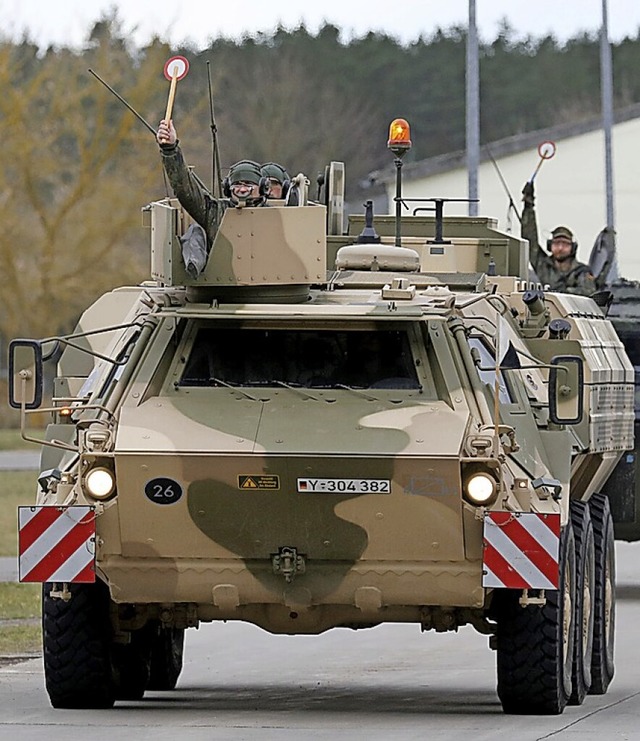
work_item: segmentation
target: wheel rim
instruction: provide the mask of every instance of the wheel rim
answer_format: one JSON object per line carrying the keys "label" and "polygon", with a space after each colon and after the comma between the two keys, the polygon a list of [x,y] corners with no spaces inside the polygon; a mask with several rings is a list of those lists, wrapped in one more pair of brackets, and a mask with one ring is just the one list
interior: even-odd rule
{"label": "wheel rim", "polygon": [[610,558],[607,556],[606,563],[604,590],[604,646],[606,647],[607,659],[609,662],[613,662],[613,630],[615,603],[612,566]]}
{"label": "wheel rim", "polygon": [[566,561],[564,574],[563,597],[563,614],[562,627],[563,633],[562,637],[563,649],[563,660],[565,684],[568,680],[570,688],[571,678],[571,643],[573,620],[573,608],[571,596],[571,571],[568,560]]}
{"label": "wheel rim", "polygon": [[587,656],[592,642],[591,620],[592,608],[592,591],[593,587],[592,580],[592,573],[586,568],[584,577],[583,600],[582,625],[582,650],[583,656]]}

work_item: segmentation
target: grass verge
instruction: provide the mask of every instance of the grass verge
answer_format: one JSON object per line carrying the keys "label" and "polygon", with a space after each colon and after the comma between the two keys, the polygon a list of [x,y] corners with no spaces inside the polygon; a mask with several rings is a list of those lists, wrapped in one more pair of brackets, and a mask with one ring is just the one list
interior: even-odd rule
{"label": "grass verge", "polygon": [[37,481],[35,471],[0,471],[0,557],[17,556],[17,507],[23,505],[33,505],[35,501]]}
{"label": "grass verge", "polygon": [[41,608],[41,585],[35,584],[0,583],[0,657],[40,653],[42,644],[40,620]]}
{"label": "grass verge", "polygon": [[[40,654],[42,644],[40,620],[41,606],[41,586],[37,584],[0,583],[0,657]],[[17,506],[22,505],[31,505],[35,502],[36,471],[0,471],[0,557],[17,557]]]}
{"label": "grass verge", "polygon": [[39,623],[33,624],[27,622],[17,625],[3,626],[0,622],[0,662],[8,657],[30,657],[27,655],[40,655],[42,652],[42,638],[41,627]]}
{"label": "grass verge", "polygon": [[[39,446],[33,443],[27,441],[22,438],[19,429],[8,428],[0,429],[0,450],[31,450],[35,452],[39,452]],[[29,436],[41,439],[44,437],[45,429],[30,429],[26,431]]]}
{"label": "grass verge", "polygon": [[0,583],[0,620],[8,620],[32,618],[39,618],[41,613],[41,585],[33,583],[20,584],[20,583],[7,582],[5,583]]}

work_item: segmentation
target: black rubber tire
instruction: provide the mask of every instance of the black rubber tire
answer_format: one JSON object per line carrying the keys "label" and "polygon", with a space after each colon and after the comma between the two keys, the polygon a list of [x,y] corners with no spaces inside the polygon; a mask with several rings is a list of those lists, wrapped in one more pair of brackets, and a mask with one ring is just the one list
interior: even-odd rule
{"label": "black rubber tire", "polygon": [[53,584],[43,583],[42,612],[43,649],[45,684],[53,708],[80,708],[95,709],[112,707],[115,697],[111,671],[110,650],[112,631],[109,616],[109,593],[105,584],[99,580],[92,584],[70,584],[69,589],[72,596],[69,601],[51,598],[50,594]]}
{"label": "black rubber tire", "polygon": [[[519,603],[520,590],[497,590],[495,615],[497,619],[497,656],[498,694],[505,713],[516,714],[562,714],[572,691],[573,644],[575,636],[573,621],[576,579],[574,534],[570,522],[563,529],[560,540],[560,555],[559,562],[560,576],[559,589],[546,591],[546,603],[543,607],[532,605],[523,608]],[[570,608],[567,612],[567,601]]]}
{"label": "black rubber tire", "polygon": [[594,532],[595,552],[594,642],[593,642],[591,694],[601,695],[606,693],[615,673],[614,655],[615,633],[615,551],[613,524],[608,497],[603,494],[594,494],[589,502]]}
{"label": "black rubber tire", "polygon": [[147,689],[159,691],[174,690],[183,667],[184,639],[185,630],[178,628],[165,628],[159,627],[151,647],[150,677]]}
{"label": "black rubber tire", "polygon": [[576,559],[576,595],[574,613],[575,636],[574,643],[574,659],[572,679],[572,692],[568,704],[577,705],[582,704],[591,686],[591,671],[594,629],[594,607],[593,602],[595,586],[595,554],[594,535],[589,506],[585,501],[570,501],[570,512],[575,541]]}
{"label": "black rubber tire", "polygon": [[152,624],[147,624],[142,628],[131,632],[130,642],[126,644],[113,643],[111,656],[116,699],[121,700],[141,700],[149,684],[151,651],[152,643],[154,637]]}

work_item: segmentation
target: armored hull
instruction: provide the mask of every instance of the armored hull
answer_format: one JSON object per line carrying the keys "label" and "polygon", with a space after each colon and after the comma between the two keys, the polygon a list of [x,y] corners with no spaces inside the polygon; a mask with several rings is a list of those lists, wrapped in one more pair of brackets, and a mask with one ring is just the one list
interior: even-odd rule
{"label": "armored hull", "polygon": [[[108,626],[92,637],[105,668],[92,692],[93,705],[110,705],[118,697],[144,694],[151,666],[170,665],[183,629],[207,620],[248,620],[273,633],[318,633],[337,626],[361,628],[387,621],[417,623],[422,629],[451,630],[468,623],[490,636],[498,650],[499,693],[506,711],[560,713],[573,693],[581,702],[589,686],[592,655],[601,663],[601,691],[611,678],[613,641],[611,590],[614,569],[608,506],[598,493],[624,451],[633,446],[633,369],[609,321],[589,298],[545,294],[525,280],[526,244],[497,230],[492,220],[454,218],[445,241],[431,218],[410,217],[403,221],[402,247],[392,243],[390,219],[379,219],[380,242],[353,245],[360,221],[353,218],[349,234],[327,235],[322,205],[227,210],[203,275],[190,279],[181,265],[177,238],[187,222],[179,207],[171,201],[151,205],[154,280],[140,287],[115,290],[85,312],[73,337],[57,338],[63,345],[37,503],[23,518],[24,534],[53,511],[81,520],[80,550],[93,552],[80,573],[93,572],[96,584],[78,584],[56,545],[57,563],[47,570],[48,549],[33,572],[45,583],[45,655],[52,703],[66,707],[88,702],[86,692],[57,674],[53,635],[70,611],[90,631],[83,604],[108,617]],[[13,343],[13,392],[16,405],[38,408],[42,346],[31,340]],[[526,689],[548,650],[556,657],[540,694]],[[25,535],[24,564],[37,562],[34,542]],[[537,646],[524,658],[512,647],[524,639]],[[326,255],[336,256],[336,268],[325,272]]]}

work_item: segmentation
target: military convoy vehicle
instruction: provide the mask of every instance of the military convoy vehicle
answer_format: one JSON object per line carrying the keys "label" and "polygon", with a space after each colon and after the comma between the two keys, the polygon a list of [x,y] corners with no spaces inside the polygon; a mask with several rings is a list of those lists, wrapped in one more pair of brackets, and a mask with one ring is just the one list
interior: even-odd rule
{"label": "military convoy vehicle", "polygon": [[634,367],[635,385],[635,397],[634,450],[624,454],[603,489],[609,500],[614,524],[615,539],[630,541],[640,541],[640,468],[637,464],[640,451],[640,285],[637,281],[618,278],[606,284],[611,303],[607,315],[624,346],[628,356]]}
{"label": "military convoy vehicle", "polygon": [[[276,634],[318,634],[331,628],[361,629],[387,622],[415,623],[421,630],[454,631],[467,623],[486,636],[497,655],[497,691],[505,712],[560,714],[566,705],[606,691],[614,674],[615,558],[610,504],[600,491],[624,451],[633,447],[633,369],[608,319],[590,298],[544,292],[527,280],[528,246],[487,218],[443,215],[444,201],[422,203],[402,217],[355,215],[343,228],[344,169],[332,162],[318,203],[310,201],[301,176],[296,206],[228,207],[202,273],[194,277],[185,269],[180,240],[191,220],[174,199],[156,201],[143,210],[151,241],[151,281],[107,292],[83,313],[73,334],[41,340],[14,339],[10,349],[10,404],[21,409],[25,431],[30,413],[50,411],[36,503],[19,511],[20,580],[42,582],[45,685],[54,708],[97,708],[175,687],[182,666],[184,630],[214,620],[244,620]],[[44,406],[45,360],[58,359],[52,401]]]}

